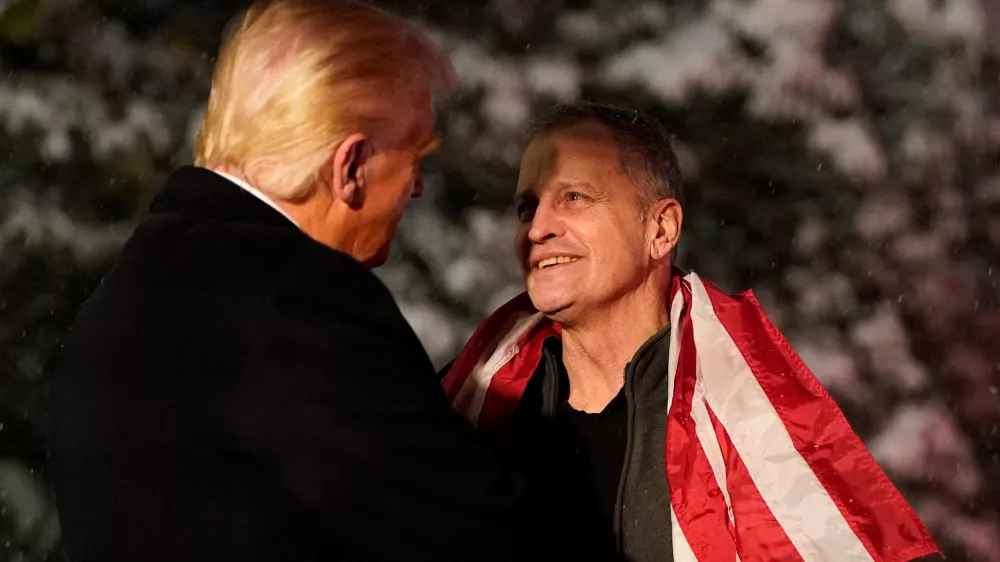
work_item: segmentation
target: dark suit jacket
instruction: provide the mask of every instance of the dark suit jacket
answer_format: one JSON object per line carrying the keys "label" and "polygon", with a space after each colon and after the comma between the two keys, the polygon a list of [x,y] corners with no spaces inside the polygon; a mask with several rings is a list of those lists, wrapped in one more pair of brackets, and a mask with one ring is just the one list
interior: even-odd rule
{"label": "dark suit jacket", "polygon": [[352,259],[313,241],[275,210],[211,171],[188,167],[174,173],[123,251],[119,261],[78,315],[54,381],[51,442],[57,499],[66,544],[73,562],[151,561],[472,560],[524,559],[514,538],[528,536],[517,526],[520,483],[502,471],[445,399],[431,363],[383,283]]}

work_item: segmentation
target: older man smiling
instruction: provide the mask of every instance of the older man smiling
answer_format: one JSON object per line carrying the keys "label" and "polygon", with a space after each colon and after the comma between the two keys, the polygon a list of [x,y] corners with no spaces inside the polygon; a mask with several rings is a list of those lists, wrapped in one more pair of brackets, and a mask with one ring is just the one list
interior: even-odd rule
{"label": "older man smiling", "polygon": [[671,263],[682,232],[681,179],[669,139],[657,121],[640,113],[599,105],[559,106],[530,128],[515,196],[519,222],[515,245],[528,291],[488,317],[446,372],[443,383],[455,406],[493,440],[506,458],[529,473],[537,508],[552,536],[562,537],[565,560],[597,556],[634,561],[867,560],[903,562],[939,552],[919,520],[868,453],[835,404],[771,324],[751,294],[729,297],[697,276],[676,271]]}

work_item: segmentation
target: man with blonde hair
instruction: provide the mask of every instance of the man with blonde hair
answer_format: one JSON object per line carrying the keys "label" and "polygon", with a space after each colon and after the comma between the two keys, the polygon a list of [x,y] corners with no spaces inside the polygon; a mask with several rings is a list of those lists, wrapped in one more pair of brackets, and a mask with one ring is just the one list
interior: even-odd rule
{"label": "man with blonde hair", "polygon": [[436,147],[432,100],[453,85],[453,69],[445,56],[415,27],[389,14],[352,1],[276,0],[252,6],[222,48],[196,149],[195,165],[173,172],[111,272],[79,314],[54,381],[51,438],[55,483],[65,543],[73,562],[114,561],[508,560],[519,559],[516,543],[520,484],[501,470],[444,396],[427,356],[386,289],[369,269],[384,262],[397,224],[410,198],[421,196],[420,160]]}

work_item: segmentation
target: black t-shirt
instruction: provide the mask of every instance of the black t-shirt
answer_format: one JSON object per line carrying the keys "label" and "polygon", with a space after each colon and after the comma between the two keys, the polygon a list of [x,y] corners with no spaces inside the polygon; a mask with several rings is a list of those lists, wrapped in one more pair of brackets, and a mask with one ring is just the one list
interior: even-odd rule
{"label": "black t-shirt", "polygon": [[[484,432],[504,461],[526,476],[532,517],[543,532],[566,540],[558,544],[560,559],[583,561],[626,561],[616,540],[619,535],[644,527],[634,521],[622,521],[621,528],[615,529],[614,520],[619,508],[617,499],[629,438],[629,407],[623,371],[623,389],[599,414],[575,411],[568,403],[569,382],[562,360],[562,343],[552,336],[545,341],[542,358],[526,387],[511,423]],[[632,548],[662,554],[659,558],[670,559],[669,533],[664,540],[662,529],[669,529],[669,497],[661,453],[646,461],[648,468],[633,476],[641,480],[627,485],[633,488],[640,485],[646,493],[640,497],[633,496],[629,504],[633,514],[649,508],[652,532],[637,538],[630,538]],[[631,362],[646,373],[665,373],[667,368],[669,328],[664,328],[638,350]],[[632,400],[639,400],[640,390],[648,397],[659,378],[649,376],[629,381]],[[647,428],[643,434],[663,444],[663,433],[656,434]],[[660,411],[647,405],[646,416],[652,411],[659,419]],[[666,411],[666,399],[663,391],[662,416]],[[650,443],[646,445],[646,455],[655,444]]]}
{"label": "black t-shirt", "polygon": [[616,534],[613,524],[619,483],[627,444],[628,409],[625,393],[621,392],[600,414],[589,414],[574,410],[568,403],[569,382],[561,359],[561,343],[557,337],[546,340],[544,357],[524,393],[513,425],[495,434],[487,433],[503,459],[519,472],[527,476],[532,515],[543,532],[565,539],[559,543],[559,559],[602,562],[623,560],[617,551]]}
{"label": "black t-shirt", "polygon": [[[568,396],[561,396],[556,409],[554,421],[560,432],[576,445],[566,460],[576,473],[574,480],[585,484],[591,491],[592,508],[606,528],[610,529],[613,522],[618,490],[627,444],[627,402],[623,388],[601,413],[590,413],[574,410],[568,402]],[[568,389],[568,382],[564,372],[560,374],[564,384],[560,384],[560,389]]]}

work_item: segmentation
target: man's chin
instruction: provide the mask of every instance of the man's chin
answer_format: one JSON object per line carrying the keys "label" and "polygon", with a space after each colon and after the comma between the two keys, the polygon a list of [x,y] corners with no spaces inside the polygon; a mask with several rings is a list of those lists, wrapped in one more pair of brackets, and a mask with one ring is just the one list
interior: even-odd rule
{"label": "man's chin", "polygon": [[570,299],[554,298],[541,295],[535,297],[529,290],[529,297],[532,301],[532,305],[540,312],[549,318],[558,321],[558,316],[563,315],[570,307],[571,303]]}
{"label": "man's chin", "polygon": [[387,262],[389,257],[391,245],[387,244],[381,248],[371,257],[363,261],[362,265],[370,269],[374,269],[383,265]]}

